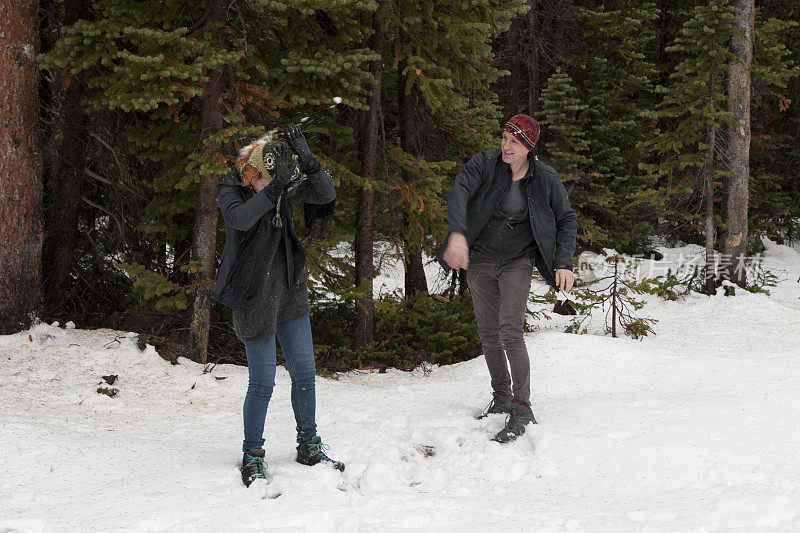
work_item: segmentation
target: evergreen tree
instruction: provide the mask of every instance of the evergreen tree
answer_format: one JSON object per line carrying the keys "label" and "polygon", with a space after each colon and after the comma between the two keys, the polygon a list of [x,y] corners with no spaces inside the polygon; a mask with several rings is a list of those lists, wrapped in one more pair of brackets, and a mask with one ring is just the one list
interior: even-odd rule
{"label": "evergreen tree", "polygon": [[637,165],[643,158],[642,140],[650,134],[645,112],[653,102],[653,80],[657,71],[647,52],[653,48],[655,37],[653,21],[657,19],[658,10],[652,1],[626,2],[607,2],[600,6],[593,3],[577,7],[585,45],[577,53],[574,77],[580,80],[580,92],[586,107],[580,115],[588,144],[588,172],[597,195],[606,196],[609,202],[578,204],[609,237],[597,242],[630,253],[642,252],[649,248],[649,240],[662,208],[662,201],[651,180]]}
{"label": "evergreen tree", "polygon": [[490,43],[495,36],[507,29],[513,16],[526,10],[523,2],[502,2],[487,0],[457,6],[447,2],[418,2],[403,0],[394,3],[390,19],[397,76],[397,134],[400,144],[388,152],[390,160],[400,171],[401,180],[391,179],[392,199],[403,211],[402,251],[407,273],[406,297],[418,290],[427,290],[420,253],[431,231],[438,237],[429,244],[430,253],[446,226],[446,206],[443,201],[453,177],[462,162],[480,150],[496,146],[499,110],[496,95],[490,88],[504,72],[494,65]]}
{"label": "evergreen tree", "polygon": [[608,233],[596,222],[591,210],[610,209],[613,201],[604,186],[597,180],[593,179],[589,155],[590,143],[587,139],[587,132],[581,115],[589,105],[581,103],[575,83],[567,73],[558,68],[546,82],[542,91],[541,98],[543,109],[541,123],[546,133],[547,152],[569,194],[571,204],[578,214],[578,236],[589,244],[594,241],[605,242],[609,237]]}
{"label": "evergreen tree", "polygon": [[[375,7],[371,2],[348,2],[332,7],[333,19],[313,2],[240,2],[220,20],[214,20],[210,11],[188,8],[183,2],[118,2],[103,4],[96,21],[81,20],[66,29],[52,52],[42,58],[43,65],[68,77],[90,71],[88,109],[93,117],[91,134],[105,143],[117,163],[116,168],[95,169],[95,174],[111,184],[122,184],[151,198],[144,217],[137,205],[138,227],[147,232],[150,254],[130,254],[121,246],[114,250],[117,260],[139,263],[180,281],[189,282],[180,266],[188,263],[189,229],[201,210],[205,221],[217,216],[215,206],[204,200],[202,210],[194,209],[198,183],[210,184],[226,171],[238,145],[273,127],[313,113],[323,118],[335,94],[347,105],[363,108],[364,65],[371,55],[358,45],[366,33],[353,19],[353,15]],[[218,126],[203,131],[203,98],[209,103],[220,102]],[[214,268],[206,254],[201,265],[188,268],[205,276],[205,282],[192,284],[192,291],[202,295]],[[321,135],[341,133],[342,128],[321,119],[308,136],[313,147],[325,149],[315,142],[314,130]],[[206,98],[215,85],[212,78],[223,69],[229,81],[215,97]],[[125,225],[118,223],[126,209],[107,209],[124,235]],[[219,31],[206,31],[209,19],[217,24]],[[225,46],[214,40],[222,31]],[[168,288],[173,281],[162,276],[161,281]],[[108,198],[95,202],[99,207],[108,202]]]}
{"label": "evergreen tree", "polygon": [[[672,45],[666,50],[683,58],[670,78],[670,86],[656,88],[664,97],[654,117],[663,121],[667,128],[656,130],[656,137],[647,145],[663,159],[656,164],[644,165],[648,170],[659,175],[673,209],[668,215],[674,225],[698,221],[700,206],[698,200],[704,200],[705,219],[707,292],[713,291],[715,230],[719,223],[714,216],[714,198],[716,181],[724,176],[720,156],[722,151],[720,133],[731,121],[726,109],[725,79],[732,56],[728,44],[733,28],[734,13],[726,0],[712,0],[706,5],[697,6]],[[679,210],[687,204],[691,209],[687,211]]]}
{"label": "evergreen tree", "polygon": [[[756,9],[755,36],[756,41],[753,59],[752,116],[753,138],[750,157],[751,183],[748,224],[752,235],[768,235],[779,242],[800,240],[800,183],[796,161],[800,160],[800,72],[796,58],[800,56],[800,26],[796,21],[788,19],[796,8],[795,3],[788,1],[771,2],[768,11],[767,7]],[[756,239],[755,246],[750,253],[760,250],[760,242]]]}

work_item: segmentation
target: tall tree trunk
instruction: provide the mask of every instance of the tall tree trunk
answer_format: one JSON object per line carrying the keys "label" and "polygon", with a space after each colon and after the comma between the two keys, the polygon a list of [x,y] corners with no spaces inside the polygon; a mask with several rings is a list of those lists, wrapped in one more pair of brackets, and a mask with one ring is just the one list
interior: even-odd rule
{"label": "tall tree trunk", "polygon": [[713,199],[714,197],[714,162],[715,158],[714,149],[714,144],[716,141],[716,128],[712,127],[709,133],[709,140],[710,144],[709,153],[709,160],[705,170],[705,215],[706,219],[705,226],[706,240],[705,238],[706,258],[706,267],[705,294],[713,295],[716,287],[715,263],[714,258],[715,252],[714,248],[715,240],[714,209]]}
{"label": "tall tree trunk", "polygon": [[506,35],[506,40],[504,52],[508,58],[508,62],[507,67],[510,73],[507,86],[507,97],[504,103],[507,113],[513,115],[519,112],[520,92],[520,85],[522,72],[524,67],[520,58],[521,54],[520,39],[521,30],[524,31],[523,16],[517,16],[512,20]]}
{"label": "tall tree trunk", "polygon": [[728,168],[733,174],[725,178],[723,192],[725,237],[721,244],[723,270],[722,277],[742,286],[746,285],[745,259],[748,236],[749,170],[749,157],[751,136],[750,121],[751,68],[753,52],[754,24],[754,0],[735,0],[730,3],[738,9],[734,25],[736,30],[731,38],[730,47],[735,58],[731,63],[727,83],[728,111],[735,122],[735,126],[727,128],[727,154],[726,161]]}
{"label": "tall tree trunk", "polygon": [[530,0],[530,9],[527,14],[527,32],[528,54],[527,63],[528,75],[527,114],[534,115],[539,109],[539,100],[541,93],[541,48],[538,42],[540,35],[540,24],[539,22],[540,12],[539,0]]}
{"label": "tall tree trunk", "polygon": [[[706,275],[704,287],[705,293],[711,295],[715,293],[716,283],[715,263],[714,259],[715,253],[714,247],[715,241],[714,204],[715,147],[716,141],[716,127],[712,126],[708,134],[709,150],[707,162],[704,169],[705,209],[706,225],[705,229],[706,237],[705,241],[706,255]],[[715,61],[712,59],[709,87],[708,103],[709,113],[713,110],[716,85]]]}
{"label": "tall tree trunk", "polygon": [[365,183],[358,193],[358,199],[355,242],[355,286],[365,291],[363,296],[357,300],[355,344],[357,348],[371,344],[374,339],[373,268],[374,214],[374,183],[376,178],[381,100],[381,90],[383,59],[384,21],[389,5],[389,0],[383,0],[373,15],[372,26],[374,31],[369,48],[380,56],[371,62],[370,69],[373,79],[368,100],[369,109],[366,114],[361,135],[361,156],[362,160],[361,175]]}
{"label": "tall tree trunk", "polygon": [[[60,313],[69,288],[70,273],[77,253],[79,234],[79,220],[88,132],[88,119],[84,99],[87,89],[88,71],[82,71],[71,78],[64,94],[63,109],[63,128],[62,141],[57,158],[56,170],[52,178],[53,205],[45,223],[45,235],[43,249],[43,275],[46,312],[53,314]],[[89,16],[88,0],[64,0],[65,25],[69,26]]]}
{"label": "tall tree trunk", "polygon": [[[415,156],[420,156],[417,126],[415,120],[415,100],[412,94],[407,94],[408,82],[408,76],[403,73],[407,64],[403,60],[398,67],[398,89],[400,133],[401,148],[406,152]],[[423,264],[421,242],[416,242],[409,237],[411,218],[408,213],[403,212],[403,236],[405,279],[405,289],[404,293],[406,298],[412,296],[418,292],[428,292],[427,282]],[[403,170],[402,175],[403,181],[412,187],[417,178],[410,172]]]}
{"label": "tall tree trunk", "polygon": [[[215,190],[215,185],[218,180],[218,176],[201,176],[196,193],[195,222],[192,237],[193,259],[199,263],[200,270],[196,274],[197,286],[194,297],[191,331],[193,344],[192,349],[203,365],[207,362],[208,339],[210,326],[211,300],[209,295],[214,273],[218,211]],[[209,73],[209,81],[203,96],[201,116],[201,138],[206,139],[219,131],[223,125],[223,115],[220,101],[226,77],[223,66]],[[212,25],[223,22],[227,3],[221,0],[215,0],[210,8],[209,21]],[[211,156],[220,153],[225,148],[215,143],[205,148],[206,153]],[[218,50],[224,46],[224,33],[217,28],[214,40]]]}
{"label": "tall tree trunk", "polygon": [[0,2],[0,113],[3,117],[0,129],[0,244],[0,334],[10,334],[29,327],[36,319],[41,307],[42,193],[42,172],[39,122],[37,54],[39,50],[39,0],[18,0],[14,2]]}

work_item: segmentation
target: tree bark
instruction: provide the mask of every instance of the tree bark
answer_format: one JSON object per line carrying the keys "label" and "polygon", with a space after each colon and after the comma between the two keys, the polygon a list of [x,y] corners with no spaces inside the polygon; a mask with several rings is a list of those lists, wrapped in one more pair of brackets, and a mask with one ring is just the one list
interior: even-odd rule
{"label": "tree bark", "polygon": [[539,100],[541,93],[541,84],[540,80],[541,72],[541,49],[537,39],[540,31],[539,16],[539,0],[530,0],[530,9],[527,14],[527,19],[528,25],[527,32],[528,54],[527,63],[528,75],[527,114],[534,115],[539,109]]}
{"label": "tree bark", "polygon": [[727,168],[733,174],[725,178],[723,192],[723,211],[726,228],[721,247],[723,269],[722,277],[744,287],[747,281],[745,263],[748,234],[749,174],[749,157],[751,136],[750,119],[751,78],[750,74],[753,52],[754,22],[754,0],[735,0],[730,3],[739,10],[734,23],[735,28],[730,43],[730,48],[735,58],[731,63],[727,82],[728,112],[735,122],[734,126],[727,128]]}
{"label": "tree bark", "polygon": [[[716,287],[716,277],[714,256],[715,252],[714,246],[715,241],[714,206],[713,200],[714,193],[716,127],[712,126],[708,133],[709,152],[707,162],[704,169],[705,207],[705,221],[706,277],[704,281],[704,292],[709,295],[713,295]],[[716,81],[715,62],[712,58],[710,79],[709,83],[708,106],[710,112],[714,106],[714,96],[716,88]]]}
{"label": "tree bark", "polygon": [[[63,129],[62,140],[57,159],[56,171],[52,177],[53,204],[45,224],[45,234],[43,248],[43,276],[46,311],[51,314],[59,313],[69,290],[70,273],[77,253],[79,234],[79,220],[88,132],[88,119],[84,98],[87,91],[88,71],[82,71],[71,78],[64,94],[63,109]],[[89,17],[89,6],[87,0],[64,0],[65,25],[69,26]]]}
{"label": "tree bark", "polygon": [[506,40],[504,52],[507,58],[507,67],[510,74],[508,78],[506,102],[504,102],[507,113],[513,115],[519,112],[520,90],[521,77],[524,67],[520,58],[521,53],[520,40],[521,28],[524,31],[522,16],[517,16],[512,20],[506,35]]}
{"label": "tree bark", "polygon": [[41,308],[42,190],[41,138],[39,122],[37,54],[39,50],[39,0],[19,0],[0,3],[0,112],[3,118],[0,129],[0,240],[0,334],[11,334],[30,327],[36,320]]}
{"label": "tree bark", "polygon": [[[403,73],[406,66],[405,61],[401,61],[398,67],[398,89],[399,119],[401,148],[406,152],[415,156],[420,156],[417,126],[415,120],[415,100],[412,94],[407,94],[408,76]],[[423,264],[421,242],[415,242],[409,237],[410,231],[411,218],[408,213],[404,211],[403,216],[403,237],[405,276],[405,286],[404,297],[408,298],[419,292],[428,293],[427,282]],[[410,172],[404,169],[401,173],[402,180],[414,189],[415,176]]]}
{"label": "tree bark", "polygon": [[[193,259],[199,263],[200,270],[195,274],[196,286],[193,307],[191,331],[194,354],[203,365],[207,362],[208,340],[210,325],[211,303],[210,294],[215,264],[216,239],[218,220],[218,212],[215,189],[219,176],[200,176],[196,194],[195,221],[192,238]],[[206,139],[219,131],[223,126],[223,114],[220,100],[223,92],[226,77],[223,66],[209,73],[209,81],[203,96],[201,116],[201,139]],[[210,8],[209,23],[215,24],[223,21],[227,2],[215,0]],[[204,152],[211,157],[219,154],[225,148],[215,143],[206,147]],[[224,47],[224,34],[217,29],[214,39],[217,51]]]}
{"label": "tree bark", "polygon": [[388,0],[383,0],[373,15],[372,20],[373,33],[370,44],[371,50],[380,56],[370,63],[370,71],[373,77],[368,100],[369,109],[366,114],[361,135],[361,155],[362,159],[361,176],[365,183],[358,193],[358,201],[356,221],[355,250],[355,286],[365,291],[363,296],[357,300],[355,343],[356,347],[362,347],[371,344],[374,339],[373,268],[374,221],[374,183],[376,178],[381,100],[381,88],[383,63],[384,21],[389,5]]}
{"label": "tree bark", "polygon": [[712,127],[709,133],[709,140],[710,144],[709,153],[709,159],[705,173],[705,213],[706,219],[705,228],[706,268],[705,293],[710,295],[714,294],[716,286],[716,279],[714,255],[715,234],[713,198],[714,194],[714,144],[716,141],[716,128]]}

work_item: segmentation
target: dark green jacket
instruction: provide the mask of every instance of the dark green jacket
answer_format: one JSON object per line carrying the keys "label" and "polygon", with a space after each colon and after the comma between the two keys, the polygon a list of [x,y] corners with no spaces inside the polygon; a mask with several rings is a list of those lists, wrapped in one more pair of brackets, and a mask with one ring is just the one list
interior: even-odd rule
{"label": "dark green jacket", "polygon": [[[572,269],[572,257],[575,251],[577,227],[577,215],[570,205],[567,192],[553,168],[541,162],[530,152],[529,163],[534,170],[533,176],[528,183],[527,192],[530,222],[534,238],[541,254],[536,260],[536,267],[547,282],[555,288],[555,269]],[[443,257],[451,232],[462,232],[470,246],[487,223],[511,181],[510,166],[502,161],[500,149],[491,149],[479,153],[466,163],[455,179],[448,196],[448,237],[440,248],[437,257],[445,272],[450,270]]]}
{"label": "dark green jacket", "polygon": [[[276,205],[263,189],[256,194],[251,187],[241,187],[241,174],[233,169],[216,187],[218,203],[225,221],[226,239],[220,264],[211,293],[212,298],[231,308],[245,297],[247,292],[252,289],[250,281],[253,276],[252,268],[255,263],[249,255],[249,248],[257,222],[266,215],[270,218],[275,217]],[[296,200],[312,204],[327,204],[336,198],[336,191],[326,171],[320,167],[319,171],[292,182],[284,197],[290,200],[281,202],[281,217],[287,254],[287,271],[290,285],[304,282],[308,274],[305,264],[306,254],[295,229],[291,203]]]}

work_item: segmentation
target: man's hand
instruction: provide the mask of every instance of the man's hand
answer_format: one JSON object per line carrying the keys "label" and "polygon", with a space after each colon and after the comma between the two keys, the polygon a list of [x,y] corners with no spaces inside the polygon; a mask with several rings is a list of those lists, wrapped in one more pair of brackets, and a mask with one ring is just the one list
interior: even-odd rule
{"label": "man's hand", "polygon": [[570,292],[573,286],[574,280],[574,276],[572,271],[568,269],[557,269],[555,272],[555,278],[556,284],[559,288],[559,290],[568,293]]}
{"label": "man's hand", "polygon": [[467,270],[469,261],[469,250],[466,238],[462,233],[456,232],[450,234],[447,248],[443,257],[446,263],[452,268],[456,270],[462,269]]}

